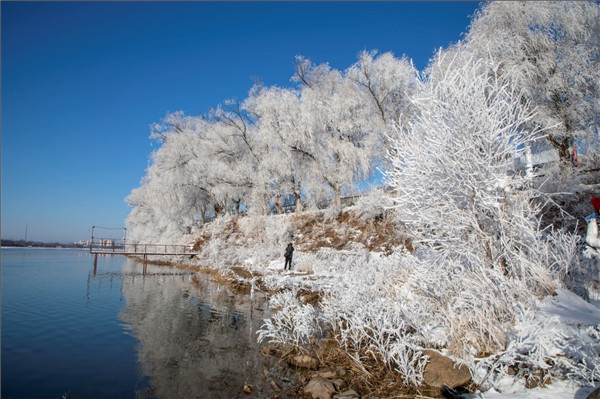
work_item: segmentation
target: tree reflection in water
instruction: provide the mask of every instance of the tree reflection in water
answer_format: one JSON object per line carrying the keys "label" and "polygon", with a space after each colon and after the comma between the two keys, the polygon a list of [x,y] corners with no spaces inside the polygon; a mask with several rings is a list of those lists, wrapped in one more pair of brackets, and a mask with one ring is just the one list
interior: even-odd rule
{"label": "tree reflection in water", "polygon": [[[159,266],[147,265],[146,274],[142,274],[143,264],[129,259],[124,267],[122,291],[126,303],[120,314],[121,320],[127,323],[125,327],[138,341],[138,359],[141,374],[149,378],[152,389],[137,392],[137,398],[208,398],[269,397],[274,393],[268,386],[269,359],[265,359],[259,352],[259,346],[256,342],[256,331],[262,323],[267,307],[264,297],[257,295],[251,300],[249,295],[233,294],[226,288],[210,280],[210,276]],[[252,386],[252,395],[244,394],[243,389],[245,381]]]}

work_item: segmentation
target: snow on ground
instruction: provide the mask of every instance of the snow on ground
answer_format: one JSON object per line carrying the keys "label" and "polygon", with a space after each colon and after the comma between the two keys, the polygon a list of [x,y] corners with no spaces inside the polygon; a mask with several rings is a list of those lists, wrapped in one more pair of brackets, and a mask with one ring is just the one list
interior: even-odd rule
{"label": "snow on ground", "polygon": [[[600,326],[600,308],[589,303],[570,291],[563,289],[556,289],[556,296],[551,296],[542,300],[538,307],[540,317],[550,320],[554,317],[555,322],[552,327],[560,329],[565,336],[581,335],[590,326]],[[494,399],[498,398],[507,399],[585,399],[596,388],[600,388],[600,382],[596,382],[595,386],[580,387],[567,380],[554,380],[544,388],[538,387],[531,389],[525,388],[524,381],[515,379],[509,376],[503,376],[495,382],[496,387],[484,392],[471,395],[464,395],[464,399]]]}
{"label": "snow on ground", "polygon": [[587,302],[574,293],[565,289],[557,289],[554,297],[551,296],[544,299],[540,304],[539,309],[545,314],[549,316],[558,316],[561,322],[568,325],[600,325],[600,308]]}
{"label": "snow on ground", "polygon": [[[544,388],[537,387],[532,389],[525,388],[523,383],[515,380],[509,377],[504,377],[499,383],[498,388],[489,390],[485,392],[472,395],[463,395],[463,399],[557,399],[586,399],[589,394],[596,388],[593,387],[578,387],[567,381],[556,381]],[[596,387],[600,387],[600,383],[596,383]]]}
{"label": "snow on ground", "polygon": [[[288,293],[279,298],[280,305],[289,306],[282,316],[294,314],[298,328],[291,328],[295,340],[305,339],[320,323],[327,328],[337,324],[341,315],[355,329],[346,331],[361,337],[365,328],[399,330],[395,320],[408,326],[418,326],[418,333],[396,337],[415,349],[431,347],[447,347],[453,338],[451,323],[474,318],[485,304],[496,297],[488,293],[513,283],[499,275],[493,281],[480,281],[486,290],[470,292],[472,286],[480,285],[479,275],[456,273],[453,268],[433,264],[425,252],[396,250],[391,253],[367,247],[367,242],[353,242],[351,233],[361,226],[355,220],[353,225],[318,219],[316,214],[311,220],[308,216],[295,221],[285,216],[252,220],[241,219],[237,227],[233,220],[224,219],[206,229],[202,252],[195,258],[184,261],[192,265],[206,265],[234,276],[229,269],[234,265],[240,266],[249,273],[238,273],[237,277],[253,285],[253,291],[262,282],[264,288]],[[484,391],[468,398],[585,398],[593,389],[592,385],[582,388],[568,381],[577,381],[584,385],[593,380],[598,385],[600,369],[598,358],[600,349],[600,292],[589,290],[594,287],[593,281],[586,277],[582,282],[588,288],[589,302],[565,288],[557,288],[554,295],[538,300],[535,294],[524,294],[521,298],[526,305],[514,302],[514,298],[506,298],[507,314],[514,322],[497,326],[505,331],[508,341],[505,348],[485,359],[463,358],[473,369],[476,379],[490,367],[496,370],[485,382]],[[517,365],[526,376],[529,370],[552,370],[553,380],[543,388],[526,389],[524,378],[506,375],[506,367]],[[303,302],[301,293],[296,300],[295,292],[312,291],[321,293],[322,304],[314,309]],[[284,271],[283,249],[292,240],[296,248],[291,271]],[[299,238],[304,225],[312,227],[312,242]],[[448,304],[461,300],[460,308],[435,309],[435,303]],[[311,244],[319,238],[332,241],[319,247]],[[377,231],[388,239],[390,229],[384,226]],[[478,307],[473,298],[480,298],[483,305]],[[487,317],[484,311],[479,319],[486,321]],[[338,241],[344,242],[343,246],[335,248]],[[368,230],[364,237],[374,237]],[[403,359],[390,358],[394,363]],[[412,365],[410,356],[406,367]],[[557,280],[555,287],[563,287]]]}

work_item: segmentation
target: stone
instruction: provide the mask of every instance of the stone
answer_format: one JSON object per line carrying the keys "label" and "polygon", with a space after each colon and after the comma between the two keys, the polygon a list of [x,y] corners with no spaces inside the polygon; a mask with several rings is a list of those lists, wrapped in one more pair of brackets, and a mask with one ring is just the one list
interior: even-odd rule
{"label": "stone", "polygon": [[342,367],[337,367],[335,371],[337,375],[337,377],[342,378],[346,376],[347,376],[348,373],[346,369]]}
{"label": "stone", "polygon": [[335,395],[334,394],[333,399],[359,399],[360,397],[360,395],[355,391],[351,389]]}
{"label": "stone", "polygon": [[597,388],[588,395],[586,399],[600,399],[600,387],[598,388]]}
{"label": "stone", "polygon": [[282,350],[272,347],[266,347],[262,349],[261,348],[261,352],[266,355],[270,355],[279,358],[283,358],[284,354]]}
{"label": "stone", "polygon": [[348,385],[343,379],[336,378],[338,379],[333,379],[331,380],[335,387],[338,391],[342,391],[340,390],[344,388]]}
{"label": "stone", "polygon": [[336,392],[334,384],[329,380],[322,377],[318,377],[311,379],[304,389],[304,394],[310,398],[315,399],[331,399],[333,395]]}
{"label": "stone", "polygon": [[334,371],[322,371],[315,374],[314,377],[322,377],[328,379],[334,379],[338,377]]}
{"label": "stone", "polygon": [[306,355],[296,355],[288,359],[288,363],[299,368],[316,369],[318,368],[319,362],[316,358]]}
{"label": "stone", "polygon": [[551,383],[551,376],[548,374],[544,375],[543,373],[537,372],[539,373],[534,373],[532,377],[525,380],[525,388],[530,389],[532,389],[538,387],[544,388],[549,384]]}
{"label": "stone", "polygon": [[471,375],[468,367],[463,365],[455,367],[456,363],[447,357],[431,350],[424,350],[422,354],[430,357],[426,366],[425,365],[424,379],[424,383],[435,388],[442,389],[445,385],[453,389],[457,387],[467,385],[471,380]]}

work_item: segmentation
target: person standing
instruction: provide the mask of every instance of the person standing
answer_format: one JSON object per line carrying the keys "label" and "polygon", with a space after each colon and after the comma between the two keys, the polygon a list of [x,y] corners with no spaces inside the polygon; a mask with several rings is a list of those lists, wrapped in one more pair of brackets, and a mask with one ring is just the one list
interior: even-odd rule
{"label": "person standing", "polygon": [[588,224],[587,229],[586,239],[586,243],[592,247],[600,249],[600,239],[598,233],[597,217],[600,211],[600,197],[593,197],[590,202],[594,208],[595,212],[585,218]]}
{"label": "person standing", "polygon": [[292,260],[294,249],[292,243],[289,243],[287,247],[286,248],[284,256],[285,258],[284,270],[291,270],[292,266]]}

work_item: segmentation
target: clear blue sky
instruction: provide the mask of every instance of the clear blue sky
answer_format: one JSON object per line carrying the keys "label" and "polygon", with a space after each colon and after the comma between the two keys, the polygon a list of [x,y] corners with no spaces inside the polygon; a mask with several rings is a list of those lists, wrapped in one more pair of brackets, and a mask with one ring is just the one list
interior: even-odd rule
{"label": "clear blue sky", "polygon": [[391,51],[398,57],[405,53],[421,71],[436,49],[461,39],[479,2],[91,2],[11,2],[1,1],[1,238],[23,239],[27,224],[29,240],[69,242],[89,238],[92,225],[121,227],[130,209],[124,199],[140,182],[156,144],[149,139],[150,125],[161,120],[167,112],[180,111],[193,115],[202,113],[230,98],[244,99],[256,76],[268,85],[290,86],[295,55],[303,55],[318,63],[328,62],[332,67],[343,69],[354,63],[361,50]]}

